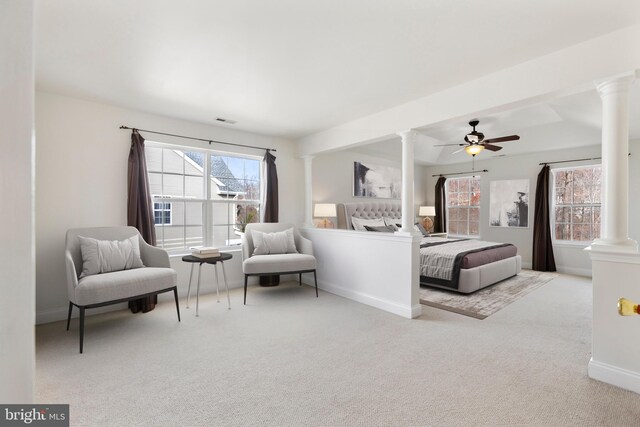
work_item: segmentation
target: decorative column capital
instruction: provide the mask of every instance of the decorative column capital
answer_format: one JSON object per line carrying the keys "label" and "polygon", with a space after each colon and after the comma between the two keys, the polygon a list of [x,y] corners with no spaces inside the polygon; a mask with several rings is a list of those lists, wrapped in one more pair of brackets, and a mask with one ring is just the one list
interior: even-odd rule
{"label": "decorative column capital", "polygon": [[303,155],[299,157],[302,158],[305,162],[309,162],[316,156],[312,155]]}
{"label": "decorative column capital", "polygon": [[624,93],[628,93],[635,79],[635,73],[627,73],[614,77],[604,80],[597,81],[595,82],[598,92],[601,97],[604,97],[611,94]]}
{"label": "decorative column capital", "polygon": [[408,129],[401,131],[397,132],[397,135],[401,137],[403,140],[408,139],[415,140],[417,137],[418,133],[416,130],[412,129]]}

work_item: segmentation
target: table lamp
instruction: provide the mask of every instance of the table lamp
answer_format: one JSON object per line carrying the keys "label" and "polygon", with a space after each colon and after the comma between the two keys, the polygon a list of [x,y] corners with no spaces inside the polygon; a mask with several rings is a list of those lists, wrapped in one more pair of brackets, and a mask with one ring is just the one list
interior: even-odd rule
{"label": "table lamp", "polygon": [[319,228],[333,228],[334,226],[332,222],[328,218],[337,216],[336,208],[336,204],[315,204],[314,213],[314,217],[323,217],[322,221],[316,226]]}
{"label": "table lamp", "polygon": [[435,206],[420,206],[418,216],[423,217],[422,224],[425,229],[430,233],[433,226],[433,221],[431,217],[435,217],[436,215]]}

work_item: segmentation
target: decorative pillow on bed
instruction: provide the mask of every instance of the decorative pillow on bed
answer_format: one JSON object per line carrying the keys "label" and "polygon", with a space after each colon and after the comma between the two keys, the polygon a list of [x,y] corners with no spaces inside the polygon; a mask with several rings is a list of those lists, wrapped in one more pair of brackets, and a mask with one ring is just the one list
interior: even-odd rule
{"label": "decorative pillow on bed", "polygon": [[293,228],[288,229],[280,232],[267,233],[255,230],[254,229],[251,233],[254,245],[253,255],[283,254],[290,253],[298,253],[295,245],[294,232]]}
{"label": "decorative pillow on bed", "polygon": [[353,227],[357,231],[366,231],[365,226],[377,227],[386,225],[383,218],[371,219],[367,219],[352,217],[351,219]]}
{"label": "decorative pillow on bed", "polygon": [[138,235],[135,235],[127,239],[120,241],[99,240],[87,237],[79,236],[81,253],[83,262],[83,267],[80,278],[96,274],[144,267],[140,254]]}
{"label": "decorative pillow on bed", "polygon": [[424,237],[428,237],[429,235],[429,233],[420,222],[416,222],[418,223],[415,223],[414,227],[418,229],[418,230]]}
{"label": "decorative pillow on bed", "polygon": [[401,228],[401,221],[402,220],[388,217],[383,217],[384,221],[386,226],[392,226],[396,228],[396,230],[400,228]]}
{"label": "decorative pillow on bed", "polygon": [[378,232],[394,232],[398,229],[394,226],[371,226],[365,225],[364,227],[367,231]]}

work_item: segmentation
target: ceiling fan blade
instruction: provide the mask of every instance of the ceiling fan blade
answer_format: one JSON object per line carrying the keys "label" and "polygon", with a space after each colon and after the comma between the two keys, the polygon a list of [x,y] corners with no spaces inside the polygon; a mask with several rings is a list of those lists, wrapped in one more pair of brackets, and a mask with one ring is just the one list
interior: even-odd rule
{"label": "ceiling fan blade", "polygon": [[439,145],[434,145],[434,147],[453,146],[464,146],[468,144],[441,144]]}
{"label": "ceiling fan blade", "polygon": [[503,147],[493,145],[485,143],[484,144],[484,148],[490,151],[498,151],[502,149]]}
{"label": "ceiling fan blade", "polygon": [[464,147],[461,148],[451,153],[452,155],[455,154],[456,154],[464,150],[466,148]]}
{"label": "ceiling fan blade", "polygon": [[511,136],[506,136],[497,138],[493,138],[487,139],[482,142],[486,143],[484,144],[489,143],[505,142],[509,141],[518,140],[521,138],[517,135],[509,135]]}

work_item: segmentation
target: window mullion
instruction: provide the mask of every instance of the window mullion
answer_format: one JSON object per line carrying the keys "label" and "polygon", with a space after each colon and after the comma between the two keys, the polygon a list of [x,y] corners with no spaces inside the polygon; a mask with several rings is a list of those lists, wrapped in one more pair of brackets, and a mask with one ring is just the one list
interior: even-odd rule
{"label": "window mullion", "polygon": [[205,158],[203,162],[204,164],[203,170],[204,172],[204,188],[205,194],[203,206],[203,232],[205,244],[207,246],[212,246],[213,226],[211,194],[211,178],[210,180],[211,173],[210,169],[211,163],[211,154],[207,152],[204,153]]}

